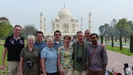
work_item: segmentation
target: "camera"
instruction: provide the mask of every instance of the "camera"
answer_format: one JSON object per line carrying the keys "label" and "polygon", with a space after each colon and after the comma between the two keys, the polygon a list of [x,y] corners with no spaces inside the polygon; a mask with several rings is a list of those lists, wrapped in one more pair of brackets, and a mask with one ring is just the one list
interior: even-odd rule
{"label": "camera", "polygon": [[77,62],[78,62],[82,61],[82,57],[77,57]]}
{"label": "camera", "polygon": [[33,61],[27,61],[27,63],[30,69],[33,65]]}

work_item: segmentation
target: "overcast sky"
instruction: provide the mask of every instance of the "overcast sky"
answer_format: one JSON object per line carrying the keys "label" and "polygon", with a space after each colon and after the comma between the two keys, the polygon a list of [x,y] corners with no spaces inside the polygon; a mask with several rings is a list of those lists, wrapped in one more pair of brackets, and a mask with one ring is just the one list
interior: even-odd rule
{"label": "overcast sky", "polygon": [[[51,24],[51,20],[55,20],[55,19],[58,15],[58,13],[64,6],[65,3],[65,7],[69,9],[71,12],[73,17],[75,17],[75,19],[79,20],[79,25],[80,23],[81,18],[83,18],[84,31],[85,30],[88,28],[88,22],[89,18],[88,16],[90,11],[92,14],[92,32],[95,33],[99,33],[99,26],[105,24],[105,23],[109,23],[109,25],[114,18],[118,21],[119,19],[126,18],[133,21],[133,0],[0,0],[0,17],[7,17],[10,21],[10,22],[13,26],[17,24],[21,25],[23,27],[26,25],[30,24],[34,24],[35,27],[39,30],[40,30],[40,12],[42,12],[44,17],[46,18],[46,32],[50,32],[49,33],[52,31]],[[48,29],[49,28],[51,29]]]}

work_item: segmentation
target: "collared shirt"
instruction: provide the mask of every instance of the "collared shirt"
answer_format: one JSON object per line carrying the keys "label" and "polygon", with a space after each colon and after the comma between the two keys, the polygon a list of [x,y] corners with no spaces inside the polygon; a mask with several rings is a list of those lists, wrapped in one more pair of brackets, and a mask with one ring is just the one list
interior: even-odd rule
{"label": "collared shirt", "polygon": [[49,73],[53,73],[57,72],[57,50],[53,49],[55,48],[50,48],[47,46],[44,48],[43,49],[41,53],[41,58],[45,58],[47,60],[44,62],[46,66],[45,69],[46,67],[46,72]]}
{"label": "collared shirt", "polygon": [[[79,45],[78,42],[74,42],[73,44],[74,52],[74,64],[73,62],[74,66],[74,70],[81,71],[86,71],[87,70],[86,63],[86,55],[87,47],[91,44],[87,41],[83,41],[83,45]],[[82,58],[82,61],[78,62],[77,63],[77,58],[80,57]]]}
{"label": "collared shirt", "polygon": [[63,41],[59,41],[59,45],[58,43],[55,42],[57,41],[54,41],[53,49],[54,47],[57,51],[59,47],[63,46]]}
{"label": "collared shirt", "polygon": [[[87,47],[87,60],[86,64],[88,65],[90,70],[94,71],[98,71],[103,70],[103,66],[107,65],[108,61],[107,53],[105,47],[101,46],[102,45],[97,45],[97,47],[94,47],[91,45]],[[92,54],[95,49],[96,49],[96,50],[91,60],[90,62],[90,58]]]}
{"label": "collared shirt", "polygon": [[35,41],[34,47],[38,48],[40,51],[40,53],[45,46],[46,48],[46,43],[42,41],[41,43],[38,43]]}
{"label": "collared shirt", "polygon": [[20,40],[20,36],[17,40],[14,36],[13,38],[17,41],[19,38]]}
{"label": "collared shirt", "polygon": [[61,61],[60,59],[61,64],[60,68],[63,69],[70,71],[73,70],[73,61],[72,57],[73,53],[73,48],[70,44],[69,47],[68,51],[65,50],[64,46],[60,46],[62,47],[58,48],[58,52],[61,56],[60,55],[61,59],[60,57]]}
{"label": "collared shirt", "polygon": [[8,50],[7,59],[7,61],[20,61],[20,53],[22,49],[23,47],[24,49],[24,38],[20,36],[20,38],[16,40],[13,36],[13,33],[12,35],[7,37],[5,41],[4,48],[5,46]]}
{"label": "collared shirt", "polygon": [[[24,47],[26,48],[23,48],[20,54],[21,55],[19,56],[24,58],[23,65],[23,75],[40,75],[40,70],[39,72],[40,68],[39,64],[40,58],[40,52],[38,48],[34,47],[32,47],[34,48],[30,51],[28,47]],[[29,61],[33,62],[32,63],[32,67],[29,67],[27,63]]]}

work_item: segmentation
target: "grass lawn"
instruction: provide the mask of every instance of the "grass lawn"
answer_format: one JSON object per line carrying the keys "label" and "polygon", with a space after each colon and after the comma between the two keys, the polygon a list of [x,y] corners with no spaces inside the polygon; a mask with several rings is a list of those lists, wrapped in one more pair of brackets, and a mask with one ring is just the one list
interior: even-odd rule
{"label": "grass lawn", "polygon": [[[2,63],[2,55],[4,47],[3,45],[0,45],[0,67]],[[7,58],[5,61],[5,66],[7,66],[7,60],[6,62]],[[2,75],[2,72],[0,70],[0,75]],[[7,70],[8,69],[4,70],[7,71]],[[6,73],[5,75],[7,75]]]}
{"label": "grass lawn", "polygon": [[[130,42],[129,41],[125,42],[122,41],[123,44],[130,44]],[[102,42],[112,42],[112,40],[106,41],[105,40]],[[114,40],[115,43],[119,43],[119,41],[116,41]],[[99,40],[100,42],[102,41],[100,40]]]}
{"label": "grass lawn", "polygon": [[121,51],[119,47],[113,47],[109,45],[106,45],[106,49],[109,50],[120,53],[126,55],[130,56],[133,55],[133,53],[130,53],[130,50],[125,48],[124,47]]}

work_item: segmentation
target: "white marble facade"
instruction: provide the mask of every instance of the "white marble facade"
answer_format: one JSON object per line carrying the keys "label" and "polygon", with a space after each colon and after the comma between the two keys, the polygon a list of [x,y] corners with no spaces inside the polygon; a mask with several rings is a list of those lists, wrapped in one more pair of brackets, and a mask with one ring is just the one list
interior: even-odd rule
{"label": "white marble facade", "polygon": [[[61,31],[62,35],[75,35],[78,30],[79,32],[79,24],[78,20],[75,19],[72,15],[69,9],[68,9],[64,6],[59,12],[57,17],[56,17],[54,21],[52,19],[52,33],[46,33],[46,24],[45,23],[46,19],[44,18],[43,20],[43,14],[41,11],[40,16],[40,31],[41,31],[46,35],[52,36],[54,33],[54,31],[59,30]],[[83,24],[82,25],[83,27]]]}

